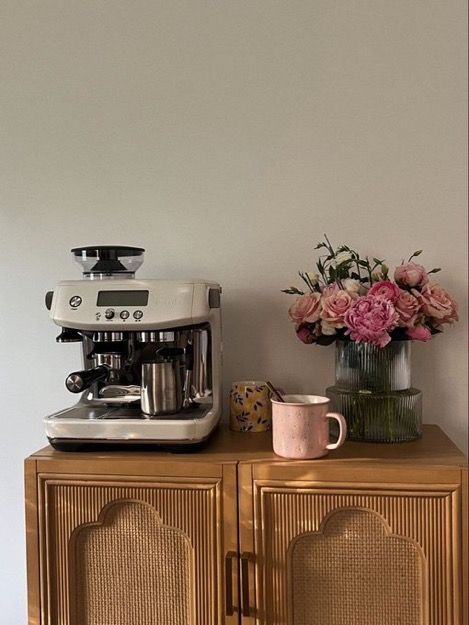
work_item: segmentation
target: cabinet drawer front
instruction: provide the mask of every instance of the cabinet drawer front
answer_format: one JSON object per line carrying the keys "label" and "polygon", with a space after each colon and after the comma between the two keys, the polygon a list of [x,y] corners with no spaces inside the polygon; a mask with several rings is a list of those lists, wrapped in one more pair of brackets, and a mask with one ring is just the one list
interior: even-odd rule
{"label": "cabinet drawer front", "polygon": [[218,583],[222,549],[220,528],[221,510],[221,481],[216,479],[178,480],[141,480],[137,482],[90,476],[68,479],[47,475],[39,477],[40,567],[42,605],[42,624],[51,625],[175,625],[218,625],[221,606],[221,590]]}
{"label": "cabinet drawer front", "polygon": [[265,625],[459,625],[458,584],[459,489],[453,487],[436,491],[413,488],[354,489],[348,484],[334,484],[328,488],[255,480],[253,485],[256,567],[257,623]]}

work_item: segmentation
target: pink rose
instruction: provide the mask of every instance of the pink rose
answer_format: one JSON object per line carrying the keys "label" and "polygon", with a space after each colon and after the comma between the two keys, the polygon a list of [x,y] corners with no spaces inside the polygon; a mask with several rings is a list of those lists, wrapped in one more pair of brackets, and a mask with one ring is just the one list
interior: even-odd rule
{"label": "pink rose", "polygon": [[349,294],[347,291],[338,289],[328,295],[322,297],[322,308],[320,314],[320,318],[327,323],[327,327],[333,327],[337,328],[345,326],[344,319],[345,314],[348,310],[357,296]]}
{"label": "pink rose", "polygon": [[458,320],[458,309],[457,304],[443,288],[436,284],[428,284],[423,287],[421,293],[416,293],[421,302],[423,312],[429,317],[438,325],[446,323],[451,323]]}
{"label": "pink rose", "polygon": [[394,278],[397,283],[404,286],[412,287],[422,286],[429,281],[428,275],[424,267],[414,262],[410,262],[396,267],[394,274]]}
{"label": "pink rose", "polygon": [[307,322],[312,323],[316,322],[319,318],[320,312],[320,305],[321,293],[313,293],[299,296],[289,309],[289,314],[291,318],[295,323],[300,324]]}
{"label": "pink rose", "polygon": [[388,280],[383,280],[373,284],[369,290],[367,295],[370,295],[382,297],[394,303],[397,299],[399,297],[400,291],[399,287],[394,283]]}
{"label": "pink rose", "polygon": [[394,303],[394,306],[399,316],[398,325],[402,327],[409,327],[414,326],[421,308],[421,304],[418,298],[408,291],[401,291],[397,299]]}
{"label": "pink rose", "polygon": [[323,288],[322,293],[323,298],[328,297],[333,294],[338,292],[340,289],[339,285],[335,282],[332,283]]}
{"label": "pink rose", "polygon": [[395,327],[398,321],[398,315],[392,303],[384,298],[367,295],[356,300],[349,309],[345,315],[345,322],[348,329],[346,332],[352,339],[358,342],[368,342],[379,347],[384,347],[391,339],[388,332]]}
{"label": "pink rose", "polygon": [[306,323],[307,324],[302,324],[297,328],[296,333],[299,340],[306,344],[310,344],[314,342],[317,338],[314,330],[314,326],[310,324]]}
{"label": "pink rose", "polygon": [[406,334],[409,338],[413,340],[426,341],[430,340],[432,336],[429,328],[423,325],[418,325],[414,327],[409,327],[406,332]]}

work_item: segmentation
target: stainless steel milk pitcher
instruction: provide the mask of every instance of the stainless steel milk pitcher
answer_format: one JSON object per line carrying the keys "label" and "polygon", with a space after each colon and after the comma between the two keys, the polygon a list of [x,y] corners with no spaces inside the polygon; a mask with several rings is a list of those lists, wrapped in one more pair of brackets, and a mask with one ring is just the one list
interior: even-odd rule
{"label": "stainless steel milk pitcher", "polygon": [[142,364],[141,387],[141,408],[143,413],[150,416],[155,416],[180,412],[182,405],[182,391],[180,382],[179,359],[174,359],[169,361],[145,363]]}

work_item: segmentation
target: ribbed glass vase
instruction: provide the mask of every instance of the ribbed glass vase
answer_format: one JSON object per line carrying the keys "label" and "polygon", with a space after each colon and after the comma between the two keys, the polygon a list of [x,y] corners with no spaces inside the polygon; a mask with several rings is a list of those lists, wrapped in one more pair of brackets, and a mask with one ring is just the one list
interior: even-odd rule
{"label": "ribbed glass vase", "polygon": [[342,413],[347,421],[349,440],[391,443],[414,440],[421,436],[422,426],[422,392],[411,387],[411,341],[392,341],[382,349],[368,343],[359,343],[339,339],[336,343],[336,380],[335,385],[327,389],[326,393],[331,400],[333,410]]}

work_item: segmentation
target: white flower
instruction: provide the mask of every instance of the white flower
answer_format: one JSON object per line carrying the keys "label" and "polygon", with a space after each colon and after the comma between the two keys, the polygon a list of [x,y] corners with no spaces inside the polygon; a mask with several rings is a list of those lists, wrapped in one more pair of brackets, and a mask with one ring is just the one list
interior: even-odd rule
{"label": "white flower", "polygon": [[314,285],[318,283],[319,281],[319,274],[317,273],[313,273],[307,272],[306,274],[310,282]]}
{"label": "white flower", "polygon": [[355,279],[349,278],[341,280],[341,281],[344,288],[349,294],[358,294],[361,290],[361,285],[359,281]]}
{"label": "white flower", "polygon": [[336,265],[338,265],[346,261],[351,260],[351,256],[350,252],[346,251],[341,252],[335,256],[335,261]]}
{"label": "white flower", "polygon": [[326,335],[332,335],[336,334],[336,328],[331,324],[326,321],[322,320],[321,323],[321,329],[323,334]]}

